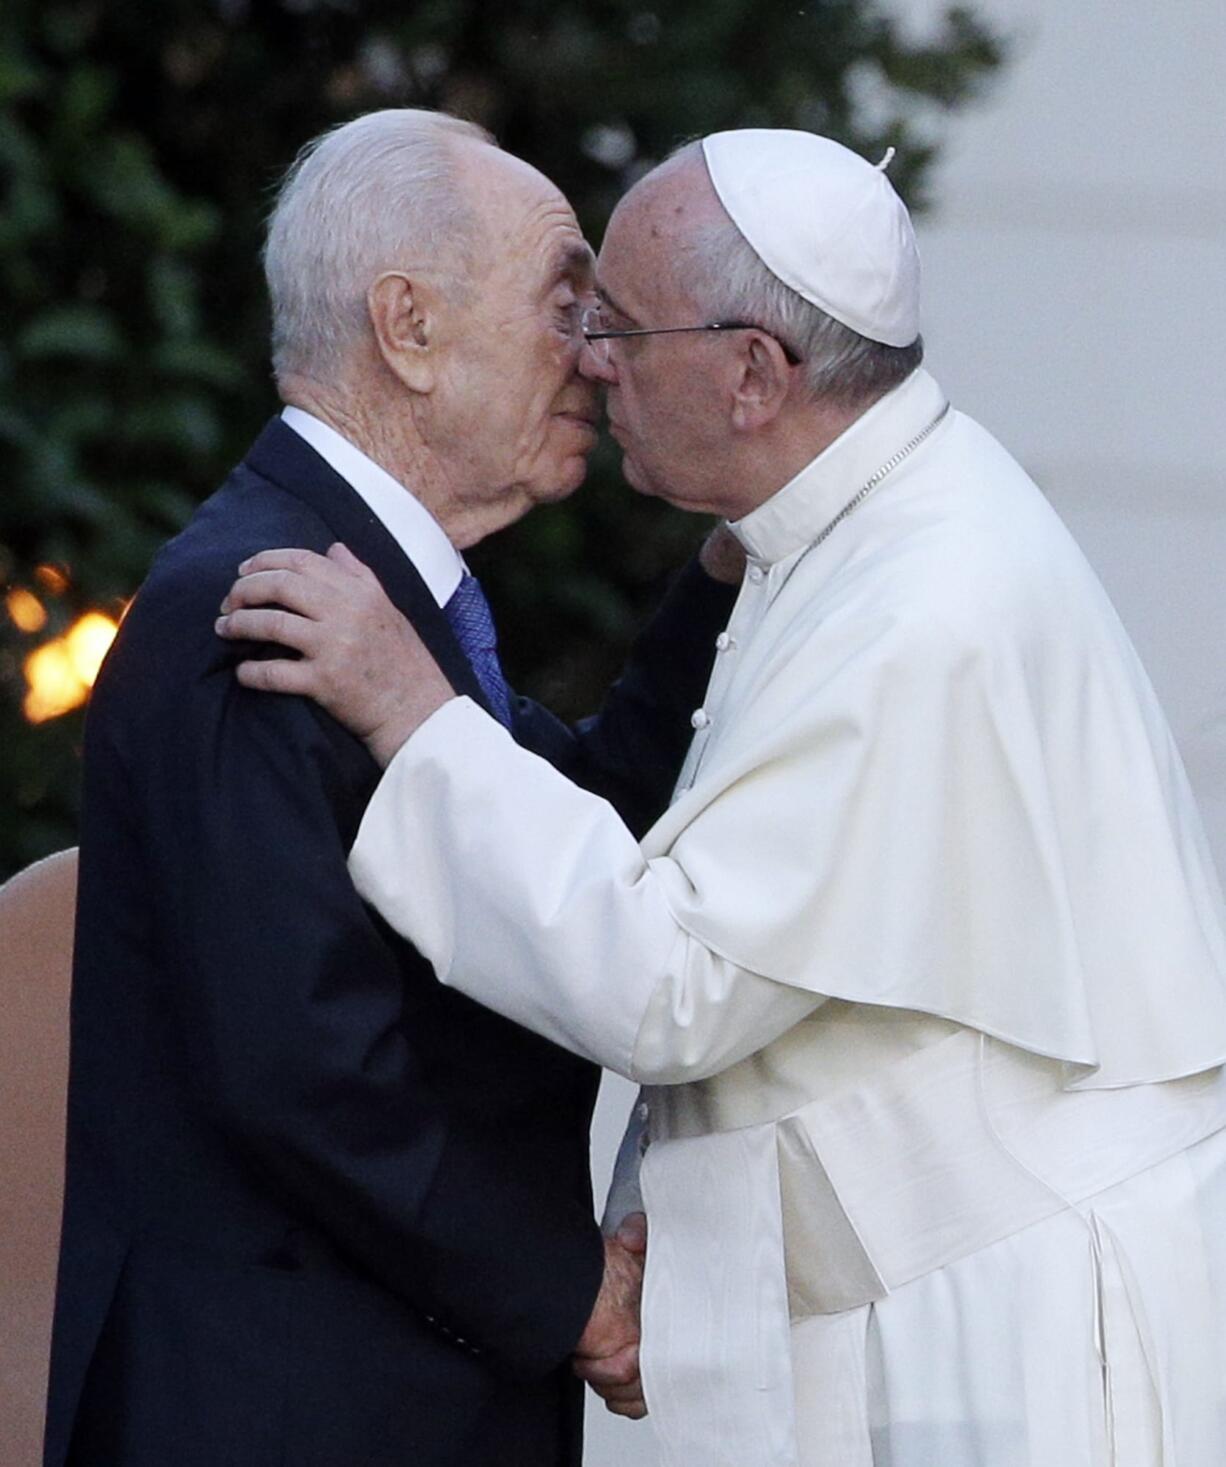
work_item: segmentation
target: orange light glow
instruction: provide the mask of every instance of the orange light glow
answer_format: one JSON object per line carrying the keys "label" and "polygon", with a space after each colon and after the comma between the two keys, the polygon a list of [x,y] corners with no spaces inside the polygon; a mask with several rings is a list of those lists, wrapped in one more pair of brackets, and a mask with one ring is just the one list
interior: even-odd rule
{"label": "orange light glow", "polygon": [[15,587],[9,590],[5,598],[5,603],[10,619],[19,630],[26,633],[35,633],[41,630],[47,621],[47,613],[41,602],[29,591],[20,587]]}
{"label": "orange light glow", "polygon": [[48,593],[54,596],[61,596],[68,588],[71,582],[66,568],[46,563],[37,566],[34,573],[37,580]]}
{"label": "orange light glow", "polygon": [[116,622],[99,612],[88,612],[78,618],[64,635],[38,647],[25,661],[23,668],[29,689],[23,703],[23,711],[28,721],[38,723],[63,715],[84,702],[117,630]]}
{"label": "orange light glow", "polygon": [[117,632],[117,623],[109,617],[99,612],[88,612],[78,619],[66,634],[67,647],[74,671],[87,688],[92,688],[102,662]]}

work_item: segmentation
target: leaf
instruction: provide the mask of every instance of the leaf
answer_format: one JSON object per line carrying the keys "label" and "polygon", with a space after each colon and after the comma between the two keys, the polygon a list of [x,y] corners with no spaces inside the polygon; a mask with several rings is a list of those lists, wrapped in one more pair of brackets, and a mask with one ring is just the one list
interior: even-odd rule
{"label": "leaf", "polygon": [[0,50],[0,106],[35,95],[45,84],[48,73],[21,52]]}
{"label": "leaf", "polygon": [[154,318],[169,337],[183,339],[198,328],[198,311],[196,279],[194,273],[183,261],[167,256],[159,256],[153,261],[148,274],[147,287]]}
{"label": "leaf", "polygon": [[206,202],[198,200],[185,201],[179,200],[173,208],[166,209],[158,219],[159,238],[164,248],[185,252],[197,251],[216,237],[221,228],[221,213]]}
{"label": "leaf", "polygon": [[196,506],[193,498],[180,487],[170,483],[148,483],[138,487],[135,498],[142,509],[168,530],[176,530],[182,527],[190,517]]}
{"label": "leaf", "polygon": [[129,411],[119,426],[119,435],[122,441],[132,445],[173,447],[189,455],[207,455],[215,453],[223,435],[217,414],[207,399],[199,396],[175,396],[171,395],[141,403]]}
{"label": "leaf", "polygon": [[104,124],[118,89],[119,77],[97,66],[82,64],[72,70],[58,95],[55,131],[58,138],[70,145],[79,145],[80,138],[92,134]]}
{"label": "leaf", "polygon": [[161,375],[195,381],[225,390],[234,389],[241,385],[245,378],[244,366],[234,354],[198,337],[188,339],[164,342],[155,349],[150,358],[150,366]]}
{"label": "leaf", "polygon": [[104,439],[109,436],[114,414],[113,403],[104,395],[72,394],[56,407],[49,421],[48,431],[54,438],[75,444],[92,440]]}
{"label": "leaf", "polygon": [[124,339],[112,314],[101,307],[74,303],[50,309],[35,318],[19,335],[15,352],[20,359],[31,360],[64,357],[97,362],[113,362],[124,356],[125,346]]}

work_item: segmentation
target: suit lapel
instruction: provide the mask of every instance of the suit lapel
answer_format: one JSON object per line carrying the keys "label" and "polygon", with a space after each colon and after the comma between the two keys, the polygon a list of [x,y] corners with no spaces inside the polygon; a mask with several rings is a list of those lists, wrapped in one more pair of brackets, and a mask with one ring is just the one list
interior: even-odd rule
{"label": "suit lapel", "polygon": [[411,623],[457,693],[470,697],[487,712],[491,710],[470,663],[433,596],[402,548],[358,493],[317,452],[279,418],[271,419],[245,458],[248,468],[308,504],[330,529],[335,540],[342,542],[374,572],[392,602]]}

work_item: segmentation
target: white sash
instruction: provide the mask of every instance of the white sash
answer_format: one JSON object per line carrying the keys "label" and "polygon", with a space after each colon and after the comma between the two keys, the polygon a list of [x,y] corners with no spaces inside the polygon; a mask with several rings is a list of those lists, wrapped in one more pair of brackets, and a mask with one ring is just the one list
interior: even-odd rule
{"label": "white sash", "polygon": [[643,1159],[641,1185],[650,1227],[643,1309],[642,1373],[648,1407],[661,1447],[661,1467],[795,1467],[797,1457],[780,1200],[773,1126],[759,1126],[727,1133],[650,1145]]}

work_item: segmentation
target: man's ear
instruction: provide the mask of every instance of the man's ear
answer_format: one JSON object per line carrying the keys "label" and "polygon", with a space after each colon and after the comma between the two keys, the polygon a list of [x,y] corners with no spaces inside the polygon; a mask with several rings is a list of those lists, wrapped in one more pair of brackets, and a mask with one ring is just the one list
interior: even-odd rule
{"label": "man's ear", "polygon": [[732,424],[736,431],[751,432],[764,427],[776,417],[782,408],[791,388],[793,370],[779,342],[764,332],[747,333],[739,359],[740,372],[733,389]]}
{"label": "man's ear", "polygon": [[437,371],[436,312],[437,294],[424,282],[397,271],[387,271],[377,277],[367,292],[367,306],[377,347],[389,369],[410,389],[420,394],[433,391]]}

